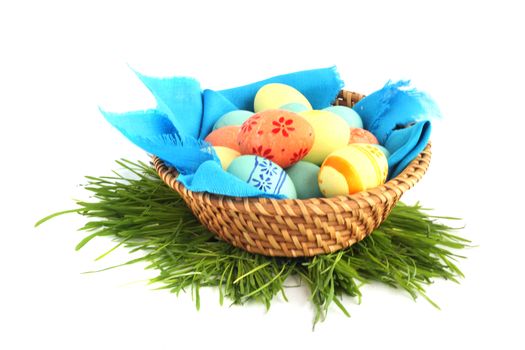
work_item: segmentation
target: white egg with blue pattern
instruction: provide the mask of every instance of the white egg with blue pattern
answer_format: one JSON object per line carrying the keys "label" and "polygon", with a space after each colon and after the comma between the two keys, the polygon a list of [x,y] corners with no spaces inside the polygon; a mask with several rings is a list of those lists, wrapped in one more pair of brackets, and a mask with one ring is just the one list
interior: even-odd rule
{"label": "white egg with blue pattern", "polygon": [[244,155],[234,159],[227,168],[227,171],[241,180],[258,189],[269,194],[274,194],[283,195],[289,198],[297,198],[296,190],[292,181],[285,171],[279,166],[273,162],[263,157],[252,155]]}

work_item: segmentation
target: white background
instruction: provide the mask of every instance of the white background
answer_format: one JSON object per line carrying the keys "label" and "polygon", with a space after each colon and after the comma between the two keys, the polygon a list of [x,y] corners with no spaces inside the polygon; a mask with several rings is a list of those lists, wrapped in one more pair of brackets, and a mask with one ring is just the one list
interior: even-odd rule
{"label": "white background", "polygon": [[[126,348],[173,349],[182,347],[264,349],[291,347],[312,348],[383,348],[426,349],[492,347],[523,350],[523,248],[525,242],[523,228],[523,160],[524,96],[523,12],[517,2],[470,2],[342,1],[280,2],[174,2],[99,2],[13,1],[0,3],[0,150],[1,154],[0,349],[54,348],[89,349]],[[74,207],[73,199],[87,195],[79,187],[85,175],[103,175],[115,168],[114,159],[147,160],[147,156],[112,128],[98,112],[98,105],[116,111],[153,107],[154,101],[127,68],[127,64],[148,75],[186,75],[196,77],[206,89],[230,87],[293,71],[337,65],[348,89],[370,94],[390,79],[411,78],[415,86],[429,92],[439,103],[445,118],[434,126],[432,164],[425,178],[403,198],[409,204],[418,199],[439,214],[463,217],[466,228],[461,232],[479,247],[462,252],[469,258],[458,263],[467,276],[460,285],[436,280],[427,293],[443,307],[440,312],[421,299],[414,303],[406,294],[376,285],[364,286],[362,305],[345,300],[352,317],[348,319],[334,306],[325,322],[311,332],[312,311],[304,288],[289,289],[290,303],[276,301],[268,313],[259,305],[220,307],[216,290],[204,290],[201,310],[197,312],[189,294],[176,296],[164,291],[153,291],[145,282],[155,274],[140,265],[87,275],[80,272],[102,268],[131,258],[125,250],[118,250],[102,261],[93,261],[114,243],[99,238],[77,253],[73,249],[83,235],[75,230],[85,222],[81,216],[65,216],[34,230],[33,223],[49,213]]]}

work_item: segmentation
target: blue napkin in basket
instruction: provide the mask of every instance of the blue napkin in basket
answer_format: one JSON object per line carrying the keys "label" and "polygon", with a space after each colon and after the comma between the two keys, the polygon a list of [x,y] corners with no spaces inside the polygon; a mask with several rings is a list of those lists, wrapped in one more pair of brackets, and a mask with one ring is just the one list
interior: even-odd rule
{"label": "blue napkin in basket", "polygon": [[431,131],[431,120],[441,116],[439,109],[434,101],[425,93],[409,87],[410,81],[401,81],[394,83],[388,82],[383,88],[367,96],[357,103],[353,108],[362,118],[364,127],[375,135],[380,143],[388,149],[391,155],[388,160],[389,170],[389,178],[393,178],[403,171],[408,164],[425,148],[428,143]]}

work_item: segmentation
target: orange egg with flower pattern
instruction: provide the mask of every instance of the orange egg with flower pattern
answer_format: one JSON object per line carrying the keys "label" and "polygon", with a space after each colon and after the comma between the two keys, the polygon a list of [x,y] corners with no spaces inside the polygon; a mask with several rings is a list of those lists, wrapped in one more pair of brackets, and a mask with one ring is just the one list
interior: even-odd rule
{"label": "orange egg with flower pattern", "polygon": [[283,110],[265,110],[254,115],[245,121],[242,125],[237,140],[241,154],[254,154],[269,159],[283,168],[290,166],[296,163],[306,156],[312,147],[314,142],[314,131],[312,127],[306,119],[295,113]]}

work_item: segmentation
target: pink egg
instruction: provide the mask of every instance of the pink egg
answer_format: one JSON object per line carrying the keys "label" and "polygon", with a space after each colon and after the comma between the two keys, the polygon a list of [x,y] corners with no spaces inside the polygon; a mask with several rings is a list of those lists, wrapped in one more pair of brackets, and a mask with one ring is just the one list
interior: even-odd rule
{"label": "pink egg", "polygon": [[217,129],[211,132],[205,139],[209,143],[214,146],[220,146],[229,148],[240,152],[239,146],[237,142],[237,138],[240,130],[240,126],[226,126]]}
{"label": "pink egg", "polygon": [[304,118],[293,112],[282,110],[265,110],[254,115],[243,123],[237,139],[241,154],[253,154],[261,156],[268,159],[285,168],[303,159],[313,146],[314,138],[314,131],[312,127]]}
{"label": "pink egg", "polygon": [[376,137],[370,132],[364,129],[360,128],[350,128],[350,133],[349,144],[356,143],[378,144],[380,144],[379,143]]}

